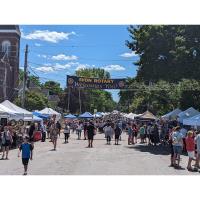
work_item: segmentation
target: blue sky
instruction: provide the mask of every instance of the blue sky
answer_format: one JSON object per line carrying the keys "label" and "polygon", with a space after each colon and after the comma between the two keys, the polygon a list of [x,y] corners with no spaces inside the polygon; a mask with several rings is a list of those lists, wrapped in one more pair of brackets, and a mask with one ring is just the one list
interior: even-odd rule
{"label": "blue sky", "polygon": [[[58,81],[64,89],[66,86],[66,75],[74,75],[75,69],[84,68],[100,67],[110,72],[112,78],[119,78],[132,77],[136,75],[136,67],[132,63],[139,58],[125,45],[125,41],[130,39],[129,36],[126,25],[38,25],[24,25],[20,27],[22,33],[21,42],[20,67],[23,67],[25,45],[29,44],[29,51],[28,58],[29,70],[31,74],[37,74],[42,82],[50,80]],[[109,90],[112,94],[115,101],[119,101],[118,90]]]}

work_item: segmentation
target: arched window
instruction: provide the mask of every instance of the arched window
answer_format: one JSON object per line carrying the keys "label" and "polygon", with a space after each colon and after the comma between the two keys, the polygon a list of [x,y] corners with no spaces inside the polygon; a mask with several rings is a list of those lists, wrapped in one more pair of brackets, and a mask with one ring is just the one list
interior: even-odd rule
{"label": "arched window", "polygon": [[10,41],[6,40],[5,39],[2,43],[2,52],[6,53],[8,57],[10,55],[11,51],[11,45]]}

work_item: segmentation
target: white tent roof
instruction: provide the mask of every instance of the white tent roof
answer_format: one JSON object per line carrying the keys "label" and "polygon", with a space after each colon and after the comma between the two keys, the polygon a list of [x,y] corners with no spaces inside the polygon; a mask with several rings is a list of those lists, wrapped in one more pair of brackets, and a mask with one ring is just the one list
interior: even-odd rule
{"label": "white tent roof", "polygon": [[1,104],[0,105],[0,114],[13,114],[17,113],[12,110],[8,108]]}
{"label": "white tent roof", "polygon": [[182,112],[181,110],[177,108],[177,109],[174,110],[162,116],[163,120],[164,119],[176,118],[178,115],[178,114]]}
{"label": "white tent roof", "polygon": [[186,119],[194,116],[200,114],[200,112],[196,110],[192,107],[191,107],[186,110],[178,114],[179,122],[183,122],[183,119]]}
{"label": "white tent roof", "polygon": [[42,114],[48,115],[52,115],[61,116],[61,114],[51,108],[46,108],[48,107],[44,108],[43,110],[39,111],[38,112]]}
{"label": "white tent roof", "polygon": [[8,108],[14,112],[24,114],[25,117],[31,117],[34,115],[32,113],[16,105],[12,103],[8,100],[6,100],[0,104],[3,105]]}
{"label": "white tent roof", "polygon": [[137,116],[139,115],[132,113],[130,113],[126,115],[127,118],[132,119],[133,119]]}
{"label": "white tent roof", "polygon": [[94,117],[100,118],[104,115],[99,114],[101,113],[97,113],[92,116]]}

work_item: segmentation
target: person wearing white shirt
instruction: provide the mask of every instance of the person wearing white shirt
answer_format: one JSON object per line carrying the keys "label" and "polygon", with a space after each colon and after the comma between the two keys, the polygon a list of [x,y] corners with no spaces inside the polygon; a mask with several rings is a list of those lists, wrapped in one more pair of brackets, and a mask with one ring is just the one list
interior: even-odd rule
{"label": "person wearing white shirt", "polygon": [[82,126],[82,125],[79,121],[79,125],[78,123],[76,130],[78,136],[78,140],[82,139],[81,138]]}

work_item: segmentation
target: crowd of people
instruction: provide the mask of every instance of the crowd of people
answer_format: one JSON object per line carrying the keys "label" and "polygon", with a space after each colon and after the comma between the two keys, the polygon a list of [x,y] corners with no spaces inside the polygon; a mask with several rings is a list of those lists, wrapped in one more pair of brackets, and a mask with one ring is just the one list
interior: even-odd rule
{"label": "crowd of people", "polygon": [[[77,134],[77,140],[88,140],[88,148],[93,148],[93,143],[94,137],[97,133],[104,134],[107,145],[111,145],[111,141],[113,140],[115,145],[119,145],[122,134],[127,134],[127,145],[134,145],[138,143],[149,146],[156,146],[161,145],[165,148],[170,150],[171,155],[170,160],[170,167],[180,168],[181,154],[185,152],[188,156],[188,160],[187,169],[190,171],[197,171],[200,167],[199,163],[200,159],[200,132],[190,128],[192,127],[180,127],[177,121],[151,121],[129,120],[114,116],[101,119],[81,120],[82,119],[70,120],[63,120],[62,122],[56,121],[55,116],[41,123],[31,123],[28,128],[26,126],[14,127],[9,123],[5,126],[1,127],[0,138],[0,145],[2,152],[2,159],[9,159],[9,152],[10,148],[18,148],[19,152],[18,156],[22,155],[22,161],[24,168],[24,175],[27,174],[29,160],[33,158],[34,143],[37,139],[35,137],[35,132],[40,131],[41,137],[40,136],[41,142],[45,142],[47,138],[52,142],[54,151],[57,151],[57,140],[62,132],[64,136],[64,143],[66,144],[69,142],[70,134]],[[194,165],[191,164],[194,160]]]}

